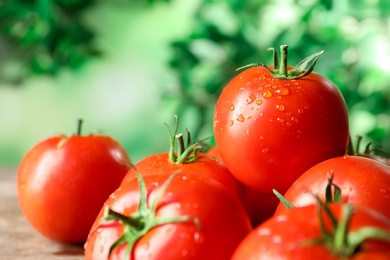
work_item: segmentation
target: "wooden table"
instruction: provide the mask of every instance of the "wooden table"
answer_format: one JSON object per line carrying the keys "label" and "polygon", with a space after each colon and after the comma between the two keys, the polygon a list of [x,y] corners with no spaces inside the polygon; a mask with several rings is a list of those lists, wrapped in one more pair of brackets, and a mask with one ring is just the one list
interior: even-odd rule
{"label": "wooden table", "polygon": [[56,260],[83,260],[83,250],[82,246],[69,245],[54,242],[44,237],[32,228],[22,214],[18,205],[16,190],[16,169],[0,169],[0,260]]}

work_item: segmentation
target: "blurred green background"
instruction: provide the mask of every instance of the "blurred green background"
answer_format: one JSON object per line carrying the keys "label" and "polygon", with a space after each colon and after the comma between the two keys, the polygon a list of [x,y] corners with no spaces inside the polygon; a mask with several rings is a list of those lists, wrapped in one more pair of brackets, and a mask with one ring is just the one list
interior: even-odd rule
{"label": "blurred green background", "polygon": [[214,104],[223,86],[238,73],[234,69],[250,63],[271,63],[271,53],[266,51],[268,47],[278,48],[282,44],[289,44],[290,66],[318,50],[325,50],[314,71],[330,78],[339,88],[348,104],[352,137],[362,135],[365,143],[374,141],[382,145],[385,150],[390,150],[390,2],[386,0],[225,0],[126,0],[101,1],[85,0],[0,0],[0,166],[17,166],[23,156],[33,145],[49,136],[60,133],[70,134],[76,131],[77,118],[84,118],[83,133],[96,132],[111,135],[126,148],[134,162],[152,153],[166,151],[168,147],[168,137],[165,123],[174,126],[173,114],[179,114],[182,130],[187,126],[195,138],[200,139],[212,136],[212,117]]}

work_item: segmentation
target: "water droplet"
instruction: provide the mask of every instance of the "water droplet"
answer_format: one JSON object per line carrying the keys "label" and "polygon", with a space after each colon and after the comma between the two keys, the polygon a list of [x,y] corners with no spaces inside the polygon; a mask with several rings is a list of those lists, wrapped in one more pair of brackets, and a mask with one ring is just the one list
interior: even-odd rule
{"label": "water droplet", "polygon": [[230,109],[232,112],[235,108],[235,106],[233,105],[232,106],[231,104]]}
{"label": "water droplet", "polygon": [[249,104],[253,103],[256,99],[256,96],[252,93],[251,92],[246,100],[246,103]]}
{"label": "water droplet", "polygon": [[194,234],[194,238],[195,242],[201,242],[201,236],[200,232],[195,232]]}
{"label": "water droplet", "polygon": [[261,139],[259,140],[264,140],[264,137],[262,136],[258,137]]}
{"label": "water droplet", "polygon": [[229,123],[230,126],[233,126],[234,125],[234,121],[232,120],[230,120]]}
{"label": "water droplet", "polygon": [[258,91],[262,91],[263,89],[263,87],[261,85],[258,89]]}
{"label": "water droplet", "polygon": [[291,126],[291,122],[287,122],[287,124],[286,122],[287,126]]}
{"label": "water droplet", "polygon": [[247,135],[249,136],[251,133],[249,129],[247,130],[246,131]]}
{"label": "water droplet", "polygon": [[277,118],[277,121],[283,123],[285,120],[282,118]]}
{"label": "water droplet", "polygon": [[279,236],[276,235],[272,237],[274,238],[272,239],[274,243],[279,244],[282,242],[282,238]]}
{"label": "water droplet", "polygon": [[282,104],[278,104],[280,105],[276,105],[276,108],[280,111],[284,111],[285,110],[285,106]]}
{"label": "water droplet", "polygon": [[257,101],[256,99],[256,104],[259,105],[260,105],[264,102],[262,100],[258,99]]}
{"label": "water droplet", "polygon": [[268,90],[264,92],[263,95],[265,98],[271,98],[272,96],[272,92]]}
{"label": "water droplet", "polygon": [[243,121],[245,120],[243,115],[241,114],[237,117],[237,121],[241,122],[245,122]]}
{"label": "water droplet", "polygon": [[183,249],[181,253],[182,256],[184,257],[188,255],[188,250],[187,249]]}
{"label": "water droplet", "polygon": [[186,180],[187,178],[187,176],[183,175],[182,178],[182,180]]}
{"label": "water droplet", "polygon": [[245,118],[248,119],[248,120],[252,118],[252,116],[249,116]]}
{"label": "water droplet", "polygon": [[269,148],[266,148],[262,150],[262,153],[268,153],[269,152]]}
{"label": "water droplet", "polygon": [[277,90],[274,91],[280,95],[284,96],[289,94],[289,89],[287,88],[281,87],[283,88],[281,88]]}
{"label": "water droplet", "polygon": [[282,100],[282,96],[277,96],[276,98],[280,100],[281,98]]}
{"label": "water droplet", "polygon": [[304,112],[304,109],[300,108],[299,107],[297,111],[300,115],[301,114]]}
{"label": "water droplet", "polygon": [[299,122],[298,118],[294,117],[291,117],[291,121],[296,122],[294,123],[298,123]]}

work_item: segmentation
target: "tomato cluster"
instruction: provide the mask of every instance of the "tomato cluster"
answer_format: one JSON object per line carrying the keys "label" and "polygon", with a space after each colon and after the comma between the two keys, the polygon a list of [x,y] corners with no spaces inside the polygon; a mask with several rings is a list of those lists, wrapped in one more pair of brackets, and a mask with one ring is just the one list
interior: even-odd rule
{"label": "tomato cluster", "polygon": [[205,153],[201,143],[193,143],[188,132],[186,142],[183,133],[178,133],[179,121],[177,117],[174,133],[168,128],[171,149],[166,153],[152,154],[133,165],[129,157],[116,141],[106,136],[93,135],[49,138],[31,149],[21,162],[18,173],[18,191],[20,206],[29,222],[43,235],[58,241],[84,244],[85,260],[112,259],[356,259],[390,259],[390,166],[371,158],[346,154],[350,143],[347,107],[341,93],[329,79],[312,71],[322,52],[311,55],[294,67],[287,66],[287,45],[281,47],[281,61],[273,48],[274,65],[250,64],[225,86],[215,106],[214,131],[216,146]]}

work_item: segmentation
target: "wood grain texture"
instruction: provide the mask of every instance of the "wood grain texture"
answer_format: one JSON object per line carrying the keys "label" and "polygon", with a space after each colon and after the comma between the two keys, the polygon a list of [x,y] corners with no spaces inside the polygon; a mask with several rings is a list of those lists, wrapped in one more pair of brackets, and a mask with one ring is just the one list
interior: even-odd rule
{"label": "wood grain texture", "polygon": [[83,246],[63,244],[52,241],[44,237],[32,228],[24,217],[19,207],[17,199],[16,180],[16,169],[0,169],[0,260],[83,260]]}

